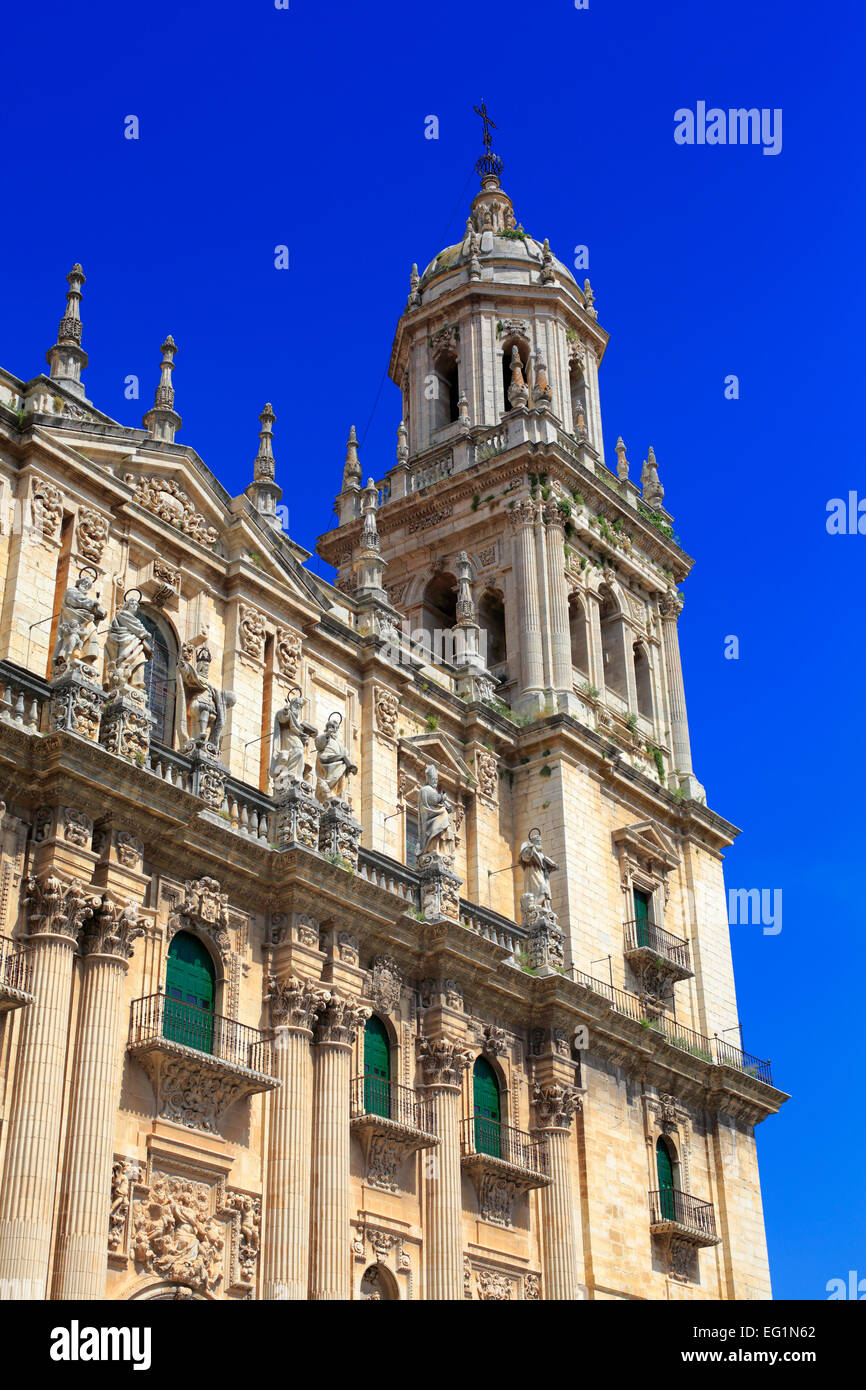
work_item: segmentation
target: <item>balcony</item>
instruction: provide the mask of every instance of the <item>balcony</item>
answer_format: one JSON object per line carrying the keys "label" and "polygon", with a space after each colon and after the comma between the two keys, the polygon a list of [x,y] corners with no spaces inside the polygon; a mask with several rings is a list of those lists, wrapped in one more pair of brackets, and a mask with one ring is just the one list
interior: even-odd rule
{"label": "balcony", "polygon": [[546,1140],[487,1118],[477,1116],[463,1120],[461,1128],[461,1167],[473,1180],[478,1198],[480,1215],[483,1219],[499,1225],[510,1226],[514,1201],[517,1196],[531,1189],[550,1186],[549,1157]]}
{"label": "balcony", "polygon": [[217,1134],[219,1121],[229,1107],[246,1096],[275,1089],[280,1083],[274,1075],[274,1045],[269,1034],[158,993],[132,1001],[128,1053],[145,1069],[154,1087],[158,1115],[165,1120]]}
{"label": "balcony", "polygon": [[350,1094],[350,1128],[360,1141],[366,1162],[366,1182],[384,1191],[396,1191],[399,1187],[399,1168],[405,1158],[417,1151],[436,1147],[441,1142],[434,1129],[433,1108],[430,1100],[419,1098],[413,1090],[375,1076],[359,1076],[352,1079]]}
{"label": "balcony", "polygon": [[0,937],[0,1014],[11,1011],[32,1003],[34,998],[31,992],[31,964],[28,952],[22,943],[6,937]]}
{"label": "balcony", "polygon": [[672,1237],[697,1247],[713,1246],[721,1241],[716,1232],[714,1210],[712,1203],[700,1200],[676,1188],[649,1191],[650,1217],[650,1229],[653,1235]]}
{"label": "balcony", "polygon": [[694,972],[691,967],[689,944],[646,919],[638,919],[624,924],[624,956],[640,973],[653,969],[660,975],[674,982],[692,977]]}

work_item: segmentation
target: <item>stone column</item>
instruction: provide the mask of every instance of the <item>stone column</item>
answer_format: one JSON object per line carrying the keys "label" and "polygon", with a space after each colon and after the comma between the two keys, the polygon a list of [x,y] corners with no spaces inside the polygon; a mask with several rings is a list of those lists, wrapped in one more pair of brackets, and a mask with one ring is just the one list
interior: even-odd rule
{"label": "stone column", "polygon": [[121,1056],[118,1041],[122,987],[134,941],[143,934],[134,900],[122,908],[106,895],[85,928],[82,941],[83,963],[78,1041],[75,1054],[68,1139],[61,1194],[58,1256],[54,1282],[54,1299],[101,1300],[106,1297],[108,1227],[115,1125],[121,1081]]}
{"label": "stone column", "polygon": [[29,944],[35,1002],[24,1011],[7,1144],[0,1221],[0,1300],[45,1300],[46,1296],[59,1151],[65,1062],[67,1053],[73,956],[82,923],[92,910],[92,902],[80,881],[69,882],[48,873],[40,881],[32,877],[27,884],[26,908],[30,932]]}
{"label": "stone column", "polygon": [[456,1042],[442,1037],[435,1040],[423,1038],[420,1052],[425,1082],[433,1102],[435,1130],[440,1139],[440,1145],[427,1169],[426,1188],[426,1227],[424,1237],[426,1259],[426,1299],[431,1300],[462,1300],[463,1294],[462,1208],[460,1151],[461,1090],[462,1075],[472,1062],[472,1054]]}
{"label": "stone column", "polygon": [[275,1031],[276,1074],[282,1085],[272,1093],[270,1102],[263,1245],[262,1299],[277,1301],[304,1301],[308,1298],[310,1229],[312,1057],[310,1047],[315,1019],[325,1006],[327,994],[310,983],[292,976],[282,981],[271,980],[270,993],[271,1016]]}
{"label": "stone column", "polygon": [[598,359],[594,348],[591,344],[585,343],[585,354],[584,374],[587,390],[587,428],[590,441],[597,453],[600,461],[604,464],[604,450],[600,403],[598,372]]}
{"label": "stone column", "polygon": [[578,1273],[577,1238],[575,1223],[576,1196],[572,1184],[568,1149],[573,1115],[581,1103],[573,1087],[554,1082],[542,1085],[535,1083],[534,1092],[536,1128],[547,1141],[552,1183],[541,1190],[542,1234],[542,1251],[544,1274],[544,1295],[546,1300],[571,1301],[577,1298]]}
{"label": "stone column", "polygon": [[536,505],[530,498],[517,502],[509,514],[514,530],[516,585],[518,604],[518,620],[519,648],[521,656],[520,689],[517,702],[536,708],[542,707],[544,675],[542,637],[535,555],[534,533]]}
{"label": "stone column", "polygon": [[371,1009],[329,990],[324,1009],[318,1017],[313,1058],[311,1237],[310,1301],[341,1301],[351,1299],[350,1217],[349,1183],[350,1167],[350,1089],[352,1048],[357,1030],[370,1015]]}
{"label": "stone column", "polygon": [[659,599],[659,607],[662,618],[662,632],[670,714],[670,722],[674,763],[679,783],[686,791],[687,795],[696,799],[703,795],[704,790],[693,774],[687,715],[677,625],[677,620],[683,604],[682,596],[675,589],[670,589]]}
{"label": "stone column", "polygon": [[573,683],[568,605],[568,591],[565,570],[564,535],[564,519],[557,505],[553,502],[545,504],[544,514],[547,525],[547,560],[551,656],[551,672],[553,689],[559,693],[573,693]]}
{"label": "stone column", "polygon": [[590,670],[589,675],[590,683],[603,693],[605,686],[605,676],[600,614],[600,600],[597,591],[589,591],[587,595],[588,647]]}

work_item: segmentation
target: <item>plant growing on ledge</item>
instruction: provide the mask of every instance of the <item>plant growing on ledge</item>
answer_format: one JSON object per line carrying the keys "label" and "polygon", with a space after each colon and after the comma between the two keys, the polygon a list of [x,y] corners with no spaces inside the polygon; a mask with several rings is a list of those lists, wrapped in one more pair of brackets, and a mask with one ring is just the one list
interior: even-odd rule
{"label": "plant growing on ledge", "polygon": [[637,714],[630,712],[627,717],[626,724],[630,732],[634,733],[637,726]]}
{"label": "plant growing on ledge", "polygon": [[329,852],[323,855],[326,861],[346,871],[352,876],[355,872],[355,867],[341,855]]}
{"label": "plant growing on ledge", "polygon": [[534,976],[537,974],[537,970],[529,964],[529,955],[525,948],[521,947],[519,950],[519,961],[520,967],[524,972]]}
{"label": "plant growing on ledge", "polygon": [[438,716],[434,714],[430,714],[425,717],[425,723],[428,730],[432,732],[439,728],[439,720]]}
{"label": "plant growing on ledge", "polygon": [[665,771],[663,755],[660,748],[649,740],[646,745],[646,752],[653,758],[660,784],[664,787],[665,777]]}
{"label": "plant growing on ledge", "polygon": [[581,692],[590,699],[595,700],[599,699],[600,695],[599,688],[587,682],[586,682],[580,687]]}

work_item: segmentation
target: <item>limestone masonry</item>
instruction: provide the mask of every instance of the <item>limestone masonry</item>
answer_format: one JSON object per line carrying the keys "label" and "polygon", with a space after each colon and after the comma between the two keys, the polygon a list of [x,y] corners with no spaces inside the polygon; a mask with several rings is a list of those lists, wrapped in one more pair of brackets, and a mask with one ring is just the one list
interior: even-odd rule
{"label": "limestone masonry", "polygon": [[332,529],[317,543],[334,585],[307,570],[308,553],[286,534],[273,450],[274,411],[264,406],[250,486],[234,499],[178,434],[172,337],[163,342],[159,385],[142,430],[119,426],[86,398],[81,308],[85,274],[75,265],[47,374],[25,381],[0,369],[0,1291],[2,1299],[765,1299],[771,1296],[754,1128],[785,1101],[764,1061],[741,1050],[721,863],[737,829],[711,810],[692,764],[678,637],[680,586],[692,564],[675,537],[652,447],[635,484],[622,439],[612,469],[604,461],[598,370],[607,344],[590,289],[519,225],[488,147],[463,239],[412,274],[389,365],[403,402],[394,465],[366,479],[352,429]]}

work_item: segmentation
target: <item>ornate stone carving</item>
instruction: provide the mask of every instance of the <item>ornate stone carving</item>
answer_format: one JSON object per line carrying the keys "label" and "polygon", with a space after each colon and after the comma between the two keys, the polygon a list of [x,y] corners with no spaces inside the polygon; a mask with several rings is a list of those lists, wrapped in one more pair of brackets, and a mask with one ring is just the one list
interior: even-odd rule
{"label": "ornate stone carving", "polygon": [[278,797],[287,790],[292,781],[306,782],[307,773],[307,760],[306,751],[308,740],[317,736],[319,730],[302,718],[303,707],[306,702],[298,686],[288,692],[285,705],[275,712],[272,739],[272,754],[269,772],[274,784],[274,795]]}
{"label": "ornate stone carving", "polygon": [[104,893],[101,900],[88,919],[82,935],[81,949],[84,955],[99,954],[112,956],[127,962],[131,957],[135,941],[144,934],[144,927],[139,921],[137,904],[131,898],[124,907],[114,901]]}
{"label": "ornate stone carving", "polygon": [[406,530],[408,535],[414,535],[429,529],[450,518],[453,513],[453,503],[439,503],[417,512],[407,523]]}
{"label": "ornate stone carving", "polygon": [[109,752],[138,767],[146,767],[149,750],[151,733],[154,721],[141,693],[119,689],[106,703],[102,717],[99,740]]}
{"label": "ornate stone carving", "polygon": [[278,668],[282,675],[294,680],[297,676],[302,654],[302,640],[300,635],[288,628],[278,627],[276,634],[275,649]]}
{"label": "ornate stone carving", "polygon": [[180,593],[182,576],[181,570],[158,558],[153,560],[152,569],[153,579],[158,582],[150,601],[152,605],[161,609],[171,598]]}
{"label": "ornate stone carving", "polygon": [[487,751],[477,750],[476,755],[476,767],[479,792],[493,802],[497,801],[498,787],[498,761],[494,755]]}
{"label": "ornate stone carving", "polygon": [[263,662],[266,636],[265,616],[254,606],[241,602],[239,606],[239,615],[238,632],[241,649],[244,655],[257,663]]}
{"label": "ornate stone carving", "polygon": [[343,716],[335,712],[328,717],[324,730],[316,736],[314,741],[317,752],[316,766],[317,786],[317,796],[324,803],[334,800],[342,801],[345,783],[348,777],[357,774],[358,769],[352,760],[349,750],[338,735]]}
{"label": "ornate stone carving", "polygon": [[59,542],[63,516],[63,494],[54,484],[34,476],[31,483],[31,513],[34,529],[39,532],[41,539],[56,543]]}
{"label": "ornate stone carving", "polygon": [[423,1068],[425,1084],[429,1086],[460,1086],[462,1073],[472,1064],[473,1059],[470,1051],[456,1042],[443,1037],[436,1039],[421,1038],[419,1053]]}
{"label": "ornate stone carving", "polygon": [[284,849],[296,844],[318,850],[321,805],[313,795],[312,787],[304,781],[289,779],[281,789],[277,802],[276,835],[278,845]]}
{"label": "ornate stone carving", "polygon": [[434,856],[448,860],[452,856],[454,835],[452,824],[453,807],[447,795],[438,789],[438,770],[432,763],[425,770],[425,782],[418,792],[419,848],[419,861]]}
{"label": "ornate stone carving", "polygon": [[581,1101],[574,1087],[555,1082],[545,1086],[535,1083],[533,1089],[536,1122],[539,1129],[569,1129],[574,1114],[582,1109]]}
{"label": "ornate stone carving", "polygon": [[93,832],[93,821],[84,813],[72,807],[64,806],[60,808],[60,823],[62,827],[63,838],[66,842],[82,848],[90,848]]}
{"label": "ornate stone carving", "polygon": [[108,1248],[110,1252],[115,1253],[126,1247],[127,1224],[133,1183],[139,1179],[139,1169],[137,1163],[121,1160],[114,1160],[112,1168],[111,1200],[109,1214]]}
{"label": "ornate stone carving", "polygon": [[480,1216],[484,1220],[505,1227],[512,1226],[514,1203],[522,1189],[519,1184],[492,1172],[488,1171],[480,1174],[477,1181],[477,1186]]}
{"label": "ornate stone carving", "polygon": [[482,1269],[476,1272],[476,1279],[479,1299],[486,1301],[502,1301],[513,1300],[515,1293],[515,1285],[513,1280],[494,1270]]}
{"label": "ornate stone carving", "polygon": [[82,506],[78,512],[76,530],[76,545],[79,553],[92,563],[99,564],[102,558],[102,553],[110,532],[110,519],[94,509]]}
{"label": "ornate stone carving", "polygon": [[267,997],[270,1003],[271,1017],[274,1026],[303,1031],[312,1032],[318,1015],[323,1011],[328,1001],[328,992],[312,983],[293,976],[279,980],[271,976],[269,983],[269,992]]}
{"label": "ornate stone carving", "polygon": [[479,567],[486,567],[494,564],[496,559],[496,544],[483,548],[478,555],[478,559]]}
{"label": "ornate stone carving", "polygon": [[231,952],[231,943],[229,931],[230,919],[227,894],[222,892],[219,881],[208,876],[195,880],[187,880],[184,884],[182,899],[175,895],[173,901],[173,910],[169,916],[167,926],[167,938],[169,942],[177,931],[192,927],[202,932],[213,940],[223,958],[227,958]]}
{"label": "ornate stone carving", "polygon": [[102,688],[96,683],[93,668],[84,668],[77,670],[70,670],[52,682],[49,712],[49,724],[52,732],[66,731],[93,742],[98,741],[102,712],[106,698]]}
{"label": "ornate stone carving", "polygon": [[239,1213],[239,1224],[237,1258],[240,1282],[250,1285],[255,1284],[256,1270],[260,1247],[261,1207],[261,1199],[244,1193],[228,1193],[226,1201],[226,1207]]}
{"label": "ornate stone carving", "polygon": [[[186,1055],[172,1055],[163,1042],[160,1052],[137,1050],[135,1054],[150,1074],[157,1096],[157,1112],[160,1117],[188,1127],[216,1134],[220,1117],[234,1103],[254,1090],[266,1089],[261,1083],[251,1086],[248,1072],[224,1063],[210,1062],[206,1054]],[[273,1089],[273,1082],[266,1088]]]}
{"label": "ornate stone carving", "polygon": [[137,870],[141,869],[144,850],[143,842],[129,831],[121,830],[116,833],[115,840],[118,860],[125,867]]}
{"label": "ornate stone carving", "polygon": [[154,1172],[148,1196],[135,1204],[132,1242],[134,1259],[139,1269],[181,1282],[197,1290],[214,1294],[223,1282],[225,1271],[225,1225],[216,1221],[211,1210],[211,1191],[207,1184]]}
{"label": "ornate stone carving", "polygon": [[504,1029],[495,1025],[490,1024],[484,1026],[483,1031],[482,1052],[487,1055],[496,1058],[503,1056],[507,1051],[507,1035]]}
{"label": "ornate stone carving", "polygon": [[529,833],[527,840],[521,845],[518,856],[520,862],[524,869],[524,892],[521,898],[521,904],[526,919],[526,909],[532,907],[552,911],[550,873],[558,869],[559,865],[545,854],[541,842],[541,831],[534,827]]}
{"label": "ornate stone carving", "polygon": [[184,643],[178,663],[178,672],[185,688],[187,726],[190,737],[184,751],[188,751],[197,746],[217,756],[227,713],[236,703],[235,693],[221,689],[210,681],[209,676],[212,659],[210,651],[204,643],[196,649],[192,643]]}
{"label": "ornate stone carving", "polygon": [[75,583],[65,591],[60,610],[55,646],[52,656],[52,677],[56,678],[76,668],[78,662],[82,672],[89,680],[95,680],[95,668],[100,652],[96,629],[107,614],[96,599],[89,594],[96,574],[95,570],[83,569]]}
{"label": "ornate stone carving", "polygon": [[682,610],[683,604],[683,594],[670,587],[666,592],[660,595],[658,600],[659,610],[663,618],[677,619]]}
{"label": "ornate stone carving", "polygon": [[399,708],[399,699],[391,690],[378,686],[374,686],[374,707],[377,727],[380,733],[390,738],[394,738]]}
{"label": "ornate stone carving", "polygon": [[145,697],[144,669],[152,654],[153,644],[151,635],[138,616],[140,590],[131,590],[124,598],[123,604],[114,614],[105,641],[106,667],[105,688],[111,690],[131,687]]}
{"label": "ornate stone carving", "polygon": [[462,882],[450,866],[452,861],[437,854],[419,856],[418,864],[422,911],[425,921],[436,921],[443,917],[459,920],[459,888]]}
{"label": "ornate stone carving", "polygon": [[137,477],[132,474],[125,474],[124,481],[135,488],[134,501],[167,523],[208,548],[212,548],[218,540],[218,533],[195,508],[188,495],[181,486],[172,479],[157,477]]}
{"label": "ornate stone carving", "polygon": [[422,980],[419,989],[421,1007],[426,1009],[438,1005],[444,1005],[461,1014],[464,1010],[464,1002],[462,989],[457,981],[449,978],[430,978]]}
{"label": "ornate stone carving", "polygon": [[338,861],[345,865],[356,866],[362,827],[352,814],[348,804],[340,800],[331,800],[322,811],[319,826],[319,850],[333,861]]}
{"label": "ornate stone carving", "polygon": [[362,1027],[371,1014],[371,1009],[335,992],[328,992],[324,1008],[317,1018],[315,1041],[319,1044],[349,1046],[354,1042],[358,1029]]}
{"label": "ornate stone carving", "polygon": [[533,1273],[529,1273],[524,1276],[524,1300],[529,1301],[540,1301],[540,1279],[538,1275]]}
{"label": "ornate stone carving", "polygon": [[365,989],[365,997],[371,1000],[376,1010],[385,1013],[391,1013],[399,1004],[402,988],[402,977],[395,958],[391,955],[384,954],[374,957],[371,970],[367,978]]}
{"label": "ornate stone carving", "polygon": [[25,892],[25,905],[30,935],[49,933],[76,939],[83,924],[101,900],[87,893],[83,885],[77,879],[69,882],[49,873],[41,881],[32,875],[27,880]]}

